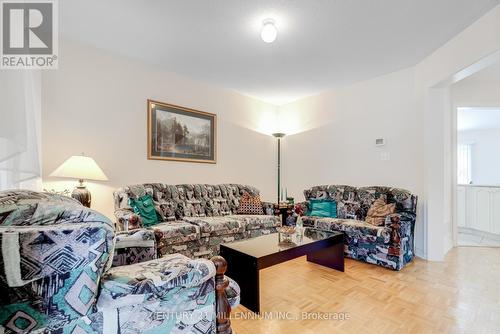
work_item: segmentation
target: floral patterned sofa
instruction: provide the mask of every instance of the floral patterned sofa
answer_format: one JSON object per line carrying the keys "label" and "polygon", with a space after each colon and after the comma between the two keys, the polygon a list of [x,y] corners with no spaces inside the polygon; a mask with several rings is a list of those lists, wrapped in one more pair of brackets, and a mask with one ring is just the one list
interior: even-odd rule
{"label": "floral patterned sofa", "polygon": [[[239,287],[235,282],[223,276],[226,264],[223,258],[217,257],[212,261],[204,259],[190,259],[180,254],[172,254],[162,258],[133,265],[110,268],[114,244],[114,227],[110,220],[97,212],[89,209],[69,197],[29,191],[1,191],[0,196],[0,293],[0,333],[122,333],[201,333],[230,332],[229,305],[237,306],[239,299]],[[225,292],[230,294],[229,304]]]}
{"label": "floral patterned sofa", "polygon": [[[414,230],[416,218],[417,202],[417,197],[406,190],[402,189],[378,186],[356,188],[351,186],[341,185],[324,185],[313,187],[304,191],[306,202],[298,204],[299,210],[305,213],[308,211],[308,201],[312,199],[320,199],[331,198],[337,202],[337,218],[323,218],[303,216],[303,225],[321,230],[331,230],[340,231],[345,234],[345,256],[396,270],[400,270],[414,258]],[[373,202],[382,196],[387,202],[396,204],[396,213],[386,216],[384,226],[375,226],[365,222],[366,215]]]}
{"label": "floral patterned sofa", "polygon": [[[192,258],[209,258],[219,253],[219,247],[221,243],[245,239],[276,232],[276,228],[282,224],[279,217],[274,216],[273,205],[269,203],[263,203],[263,215],[243,215],[237,213],[242,194],[258,195],[259,191],[253,187],[236,184],[209,185],[205,184],[193,184],[171,185],[159,183],[149,183],[122,187],[114,192],[115,212],[119,232],[117,236],[114,265],[137,263],[152,258],[174,253],[180,253]],[[161,218],[162,222],[149,228],[142,227],[140,217],[134,213],[129,204],[129,199],[141,197],[148,193],[153,199],[156,211]]]}

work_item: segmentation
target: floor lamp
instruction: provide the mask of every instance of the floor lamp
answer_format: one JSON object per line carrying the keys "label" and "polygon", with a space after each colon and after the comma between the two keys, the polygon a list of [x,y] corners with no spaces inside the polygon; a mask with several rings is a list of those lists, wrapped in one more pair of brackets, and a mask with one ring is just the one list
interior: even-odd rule
{"label": "floor lamp", "polygon": [[274,133],[273,136],[278,139],[277,140],[278,149],[277,158],[277,168],[278,172],[277,183],[277,189],[278,205],[279,205],[281,197],[280,198],[281,184],[281,139],[286,135],[283,133]]}

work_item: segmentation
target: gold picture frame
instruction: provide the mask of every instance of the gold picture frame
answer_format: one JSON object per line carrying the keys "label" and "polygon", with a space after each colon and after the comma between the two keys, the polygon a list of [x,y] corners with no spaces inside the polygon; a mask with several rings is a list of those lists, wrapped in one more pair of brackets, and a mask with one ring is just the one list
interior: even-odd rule
{"label": "gold picture frame", "polygon": [[147,102],[147,128],[148,134],[147,143],[149,160],[164,160],[215,164],[217,160],[217,115],[215,114],[170,104],[148,99]]}

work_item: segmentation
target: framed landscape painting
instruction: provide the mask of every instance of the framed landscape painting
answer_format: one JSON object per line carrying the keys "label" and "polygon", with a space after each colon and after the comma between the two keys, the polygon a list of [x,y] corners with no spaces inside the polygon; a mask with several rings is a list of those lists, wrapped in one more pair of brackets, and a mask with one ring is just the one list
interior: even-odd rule
{"label": "framed landscape painting", "polygon": [[170,160],[181,161],[211,163],[216,163],[216,115],[211,113],[204,112],[169,104],[148,100],[148,159]]}

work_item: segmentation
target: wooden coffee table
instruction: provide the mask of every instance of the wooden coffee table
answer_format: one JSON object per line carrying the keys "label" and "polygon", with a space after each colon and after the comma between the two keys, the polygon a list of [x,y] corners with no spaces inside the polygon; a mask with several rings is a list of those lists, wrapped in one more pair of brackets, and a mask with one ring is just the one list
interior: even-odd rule
{"label": "wooden coffee table", "polygon": [[343,234],[339,232],[325,232],[305,228],[302,237],[294,235],[290,244],[280,243],[279,233],[271,234],[236,242],[221,244],[220,249],[220,255],[224,257],[228,263],[227,275],[235,280],[241,288],[241,304],[255,313],[260,313],[260,296],[259,289],[260,285],[259,270],[306,255],[308,261],[344,272],[344,249]]}

